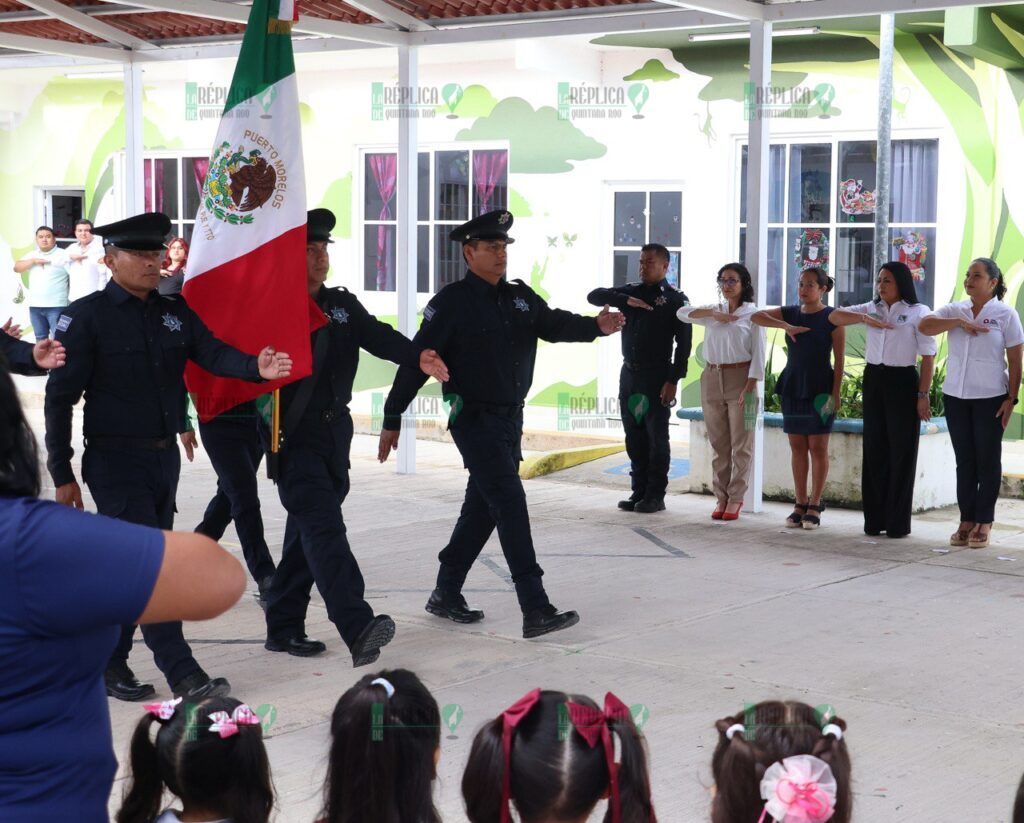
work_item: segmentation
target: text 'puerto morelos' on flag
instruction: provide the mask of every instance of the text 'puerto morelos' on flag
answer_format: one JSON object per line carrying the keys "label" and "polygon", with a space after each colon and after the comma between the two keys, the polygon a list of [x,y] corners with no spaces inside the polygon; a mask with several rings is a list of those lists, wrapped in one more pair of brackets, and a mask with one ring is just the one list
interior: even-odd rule
{"label": "text 'puerto morelos' on flag", "polygon": [[183,289],[184,298],[217,337],[252,355],[269,345],[292,356],[293,366],[289,380],[258,384],[214,376],[189,361],[185,379],[201,420],[205,421],[230,408],[311,373],[310,331],[314,321],[306,281],[306,203],[297,88],[290,30],[295,14],[294,0],[254,0],[210,161],[197,214]]}

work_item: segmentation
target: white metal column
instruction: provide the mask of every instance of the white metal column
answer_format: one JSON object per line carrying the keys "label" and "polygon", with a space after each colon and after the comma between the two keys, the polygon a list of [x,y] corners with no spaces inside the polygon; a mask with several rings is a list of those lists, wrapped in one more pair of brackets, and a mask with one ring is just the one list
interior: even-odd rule
{"label": "white metal column", "polygon": [[[767,289],[767,234],[769,187],[770,120],[760,103],[760,96],[765,95],[771,84],[772,38],[772,23],[753,20],[750,24],[749,77],[747,113],[748,117],[748,145],[745,261],[752,274],[757,302],[763,305]],[[758,410],[755,428],[754,454],[749,486],[743,506],[749,511],[760,512],[763,508],[764,435],[763,429],[764,384],[762,380],[758,385]]]}
{"label": "white metal column", "polygon": [[[417,124],[418,107],[400,107],[396,203],[397,201],[397,291],[399,331],[410,338],[416,333],[418,161]],[[397,472],[403,474],[415,474],[416,431],[415,402],[403,416],[397,459]],[[413,103],[417,100],[418,78],[418,47],[398,46],[399,86]]]}
{"label": "white metal column", "polygon": [[125,159],[124,204],[126,217],[142,213],[144,209],[143,132],[142,84],[142,71],[139,65],[129,62],[123,66],[124,81],[125,137]]}
{"label": "white metal column", "polygon": [[873,249],[874,267],[873,276],[891,257],[888,239],[889,227],[891,165],[891,126],[894,42],[894,13],[880,14],[878,117],[876,167],[876,190],[875,231]]}

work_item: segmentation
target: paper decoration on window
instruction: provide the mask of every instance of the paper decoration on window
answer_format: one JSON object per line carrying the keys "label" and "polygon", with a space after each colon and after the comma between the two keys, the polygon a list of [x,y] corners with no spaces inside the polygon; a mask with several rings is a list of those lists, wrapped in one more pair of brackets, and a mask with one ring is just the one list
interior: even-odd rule
{"label": "paper decoration on window", "polygon": [[863,180],[846,179],[840,185],[840,205],[843,213],[851,215],[859,215],[874,214],[876,209],[876,191],[864,191]]}
{"label": "paper decoration on window", "polygon": [[904,230],[901,234],[896,236],[892,241],[892,245],[898,249],[898,260],[907,265],[911,272],[915,281],[922,282],[926,279],[924,266],[928,250],[926,239],[922,233],[910,230]]}
{"label": "paper decoration on window", "polygon": [[828,274],[829,260],[829,244],[827,235],[820,229],[805,229],[799,235],[794,246],[794,260],[800,272],[812,267],[818,267]]}

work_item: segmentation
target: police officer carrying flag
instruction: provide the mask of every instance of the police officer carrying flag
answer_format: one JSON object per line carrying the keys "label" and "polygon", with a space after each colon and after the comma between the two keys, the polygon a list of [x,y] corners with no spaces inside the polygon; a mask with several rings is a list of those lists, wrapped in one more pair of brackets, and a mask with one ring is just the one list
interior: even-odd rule
{"label": "police officer carrying flag", "polygon": [[[428,612],[463,624],[483,620],[483,612],[468,606],[461,592],[470,569],[496,527],[523,614],[523,634],[527,639],[572,626],[580,619],[575,611],[560,612],[550,602],[542,582],[531,533],[525,493],[519,474],[524,402],[532,382],[538,339],[554,342],[589,342],[622,329],[624,317],[605,308],[595,319],[552,308],[522,281],[506,281],[508,233],[514,219],[510,212],[499,209],[480,216],[453,230],[449,239],[461,243],[469,271],[464,278],[443,288],[425,307],[422,326],[412,342],[436,349],[449,365],[452,377],[443,386],[445,397],[454,396],[448,427],[470,474],[461,513],[447,546],[441,552],[436,587],[425,606]],[[385,406],[378,456],[382,463],[399,442],[401,416],[426,379],[409,367],[400,368]]]}
{"label": "police officer carrying flag", "polygon": [[[83,509],[81,491],[71,466],[73,406],[85,394],[83,429],[85,445],[81,471],[101,514],[138,524],[171,530],[181,462],[175,436],[184,430],[185,389],[183,375],[188,358],[214,374],[257,382],[289,376],[291,357],[267,346],[256,357],[239,351],[216,339],[180,296],[160,296],[157,289],[164,240],[171,228],[167,215],[149,212],[95,229],[105,239],[105,262],[113,277],[104,289],[75,301],[58,318],[56,339],[66,347],[66,366],[50,373],[45,402],[47,462],[59,502]],[[210,679],[194,658],[178,621],[143,626],[143,638],[175,695],[194,699],[227,694],[231,687],[224,678]],[[107,694],[121,700],[142,700],[154,694],[153,686],[140,683],[127,665],[136,626],[126,625],[105,674]]]}
{"label": "police officer carrying flag", "polygon": [[276,474],[280,499],[288,513],[283,551],[267,597],[267,650],[303,657],[323,653],[326,644],[305,636],[304,621],[314,581],[323,598],[329,615],[352,654],[354,668],[375,662],[396,631],[390,615],[375,615],[364,597],[364,580],[348,542],[341,507],[349,489],[349,455],[354,426],[348,409],[361,348],[423,376],[448,380],[447,369],[435,352],[414,343],[367,312],[358,299],[344,288],[325,288],[329,265],[327,247],[336,217],[326,208],[307,213],[307,281],[310,294],[330,322],[312,334],[313,364],[312,375],[281,389],[282,446]]}

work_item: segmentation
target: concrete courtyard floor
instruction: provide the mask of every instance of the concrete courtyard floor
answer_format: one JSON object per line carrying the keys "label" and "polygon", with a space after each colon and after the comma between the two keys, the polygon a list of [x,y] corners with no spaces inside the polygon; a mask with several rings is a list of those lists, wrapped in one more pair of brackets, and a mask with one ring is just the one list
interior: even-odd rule
{"label": "concrete courtyard floor", "polygon": [[[599,700],[610,688],[628,704],[644,704],[656,810],[664,823],[707,821],[715,720],[760,700],[778,698],[832,704],[849,725],[847,737],[854,765],[855,820],[876,823],[895,821],[1007,821],[1024,764],[1024,643],[1024,502],[1001,500],[991,549],[979,551],[948,549],[947,538],[957,519],[949,510],[917,517],[910,539],[865,538],[859,512],[828,510],[818,533],[783,529],[787,506],[768,504],[764,513],[725,524],[709,520],[710,498],[674,493],[664,513],[642,516],[615,509],[629,478],[611,471],[625,459],[619,455],[527,483],[535,540],[553,603],[582,613],[578,627],[538,640],[524,641],[516,601],[496,536],[469,577],[466,595],[488,613],[485,622],[468,628],[434,618],[422,610],[435,576],[437,551],[446,543],[461,502],[466,477],[453,446],[419,442],[417,475],[399,476],[375,460],[376,438],[357,435],[353,446],[352,489],[344,508],[350,541],[360,562],[374,609],[396,618],[398,637],[383,652],[380,667],[414,669],[431,688],[439,704],[461,706],[462,723],[443,731],[437,802],[445,821],[463,821],[460,776],[475,730],[534,685],[586,693]],[[256,707],[270,704],[277,716],[266,737],[279,797],[278,821],[313,821],[318,810],[332,707],[340,694],[371,668],[355,670],[316,593],[309,614],[308,634],[328,642],[327,654],[303,660],[265,652],[263,614],[250,595],[220,619],[185,627],[198,658],[210,674],[230,677],[235,695]],[[178,498],[179,528],[194,528],[216,483],[203,453],[183,469]],[[121,796],[129,735],[141,707],[110,701],[115,747],[122,764],[111,805]],[[261,478],[268,544],[278,556],[285,518],[272,484]],[[131,660],[137,674],[170,695],[139,639]],[[223,544],[241,557],[233,530]],[[41,434],[41,409],[29,410]]]}

